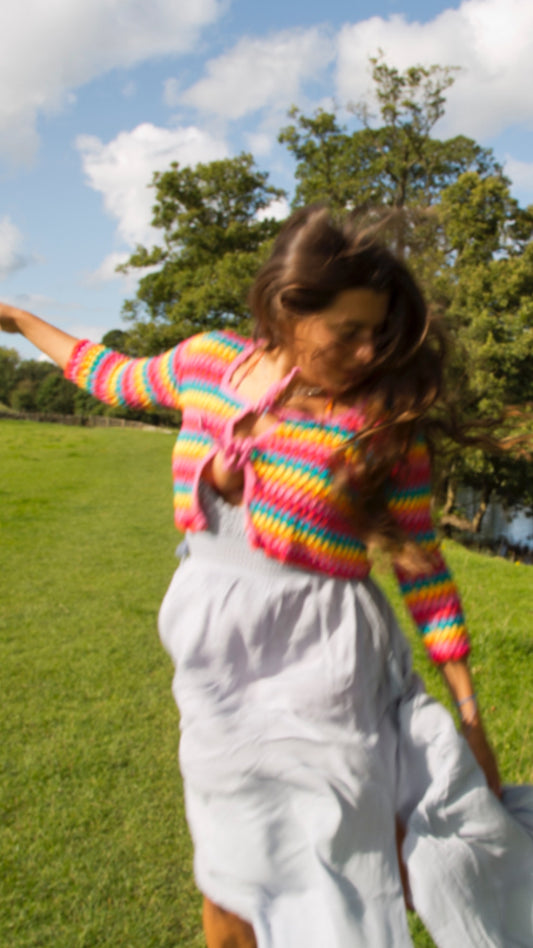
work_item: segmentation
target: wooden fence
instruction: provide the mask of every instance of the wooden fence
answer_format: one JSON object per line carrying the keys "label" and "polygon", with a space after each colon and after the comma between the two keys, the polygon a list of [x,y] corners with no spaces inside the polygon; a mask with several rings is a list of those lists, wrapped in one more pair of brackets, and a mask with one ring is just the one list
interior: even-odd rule
{"label": "wooden fence", "polygon": [[25,420],[39,422],[55,423],[74,426],[99,427],[114,427],[169,431],[175,430],[166,424],[162,426],[105,415],[70,415],[54,413],[4,411],[0,410],[0,419],[17,420]]}

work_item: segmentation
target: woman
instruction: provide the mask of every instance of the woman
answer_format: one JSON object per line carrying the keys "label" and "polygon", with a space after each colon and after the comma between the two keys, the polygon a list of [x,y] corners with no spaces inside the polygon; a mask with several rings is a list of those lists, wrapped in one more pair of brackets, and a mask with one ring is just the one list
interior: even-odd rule
{"label": "woman", "polygon": [[[442,403],[442,351],[418,289],[407,269],[369,235],[333,220],[325,207],[312,207],[296,213],[285,225],[249,294],[256,336],[252,342],[225,331],[196,336],[163,355],[138,361],[73,338],[28,313],[1,306],[1,327],[22,333],[61,365],[69,378],[110,404],[181,408],[184,420],[173,454],[176,524],[187,533],[187,553],[172,581],[160,611],[160,635],[176,666],[174,689],[181,716],[180,754],[189,824],[195,844],[195,874],[204,896],[204,925],[209,948],[256,945],[262,948],[381,948],[410,946],[396,844],[398,828],[413,903],[440,947],[533,945],[533,840],[499,801],[501,787],[496,762],[486,739],[467,662],[469,647],[459,598],[435,539],[429,512],[430,463],[426,439],[429,408]],[[369,546],[389,552],[403,593],[432,659],[439,663],[460,714],[465,740],[457,735],[448,713],[429,698],[410,668],[409,649],[384,598],[369,578]]]}

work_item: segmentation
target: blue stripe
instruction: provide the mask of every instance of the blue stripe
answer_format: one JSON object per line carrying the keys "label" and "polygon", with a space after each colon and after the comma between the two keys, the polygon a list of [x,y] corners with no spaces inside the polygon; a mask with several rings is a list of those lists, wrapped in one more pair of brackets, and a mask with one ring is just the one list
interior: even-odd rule
{"label": "blue stripe", "polygon": [[175,446],[177,449],[178,445],[181,448],[188,443],[199,444],[212,444],[212,438],[208,433],[200,432],[188,431],[178,435]]}
{"label": "blue stripe", "polygon": [[186,380],[183,385],[182,390],[183,393],[190,392],[199,392],[203,395],[208,395],[215,398],[223,404],[230,405],[233,407],[241,407],[242,403],[238,398],[234,398],[230,395],[228,395],[220,390],[218,382],[210,384],[202,380],[198,381],[192,380]]}
{"label": "blue stripe", "polygon": [[283,468],[287,470],[294,470],[307,473],[324,482],[331,479],[331,473],[326,467],[326,469],[313,465],[308,462],[293,460],[288,458],[285,454],[275,451],[263,451],[258,447],[254,452],[260,453],[263,460],[268,463],[273,463],[277,469]]}
{"label": "blue stripe", "polygon": [[448,570],[443,570],[443,571],[426,576],[404,581],[400,584],[403,592],[406,593],[413,590],[417,590],[430,587],[436,585],[441,582],[446,583],[451,582],[451,576]]}
{"label": "blue stripe", "polygon": [[251,516],[256,511],[272,518],[276,521],[293,528],[299,534],[306,537],[313,536],[317,537],[322,541],[333,544],[339,549],[344,550],[364,551],[365,547],[360,541],[319,528],[295,515],[282,514],[279,509],[263,501],[251,501],[250,510]]}

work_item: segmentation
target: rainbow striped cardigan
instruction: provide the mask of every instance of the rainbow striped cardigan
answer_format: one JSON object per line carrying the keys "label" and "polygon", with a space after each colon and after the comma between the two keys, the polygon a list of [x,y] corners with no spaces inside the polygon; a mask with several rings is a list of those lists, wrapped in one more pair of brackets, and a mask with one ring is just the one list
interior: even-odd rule
{"label": "rainbow striped cardigan", "polygon": [[[275,407],[276,423],[256,438],[237,438],[232,434],[236,423],[252,409],[258,413],[271,408],[289,377],[266,393],[258,404],[251,406],[232,388],[231,378],[238,365],[247,359],[257,344],[229,332],[215,331],[193,337],[156,357],[133,359],[86,340],[77,343],[65,371],[66,377],[108,404],[145,408],[158,405],[182,411],[182,424],[172,457],[175,521],[179,530],[205,530],[206,520],[198,498],[198,486],[203,467],[221,447],[226,453],[227,464],[244,472],[244,501],[248,540],[252,547],[260,548],[268,555],[289,564],[346,579],[365,579],[371,567],[365,544],[353,533],[347,497],[336,489],[330,467],[331,456],[360,430],[365,421],[361,409],[356,407],[319,421],[281,405]],[[426,445],[420,440],[413,444],[407,462],[399,465],[391,477],[388,492],[390,510],[402,530],[432,554],[432,567],[417,576],[395,569],[405,601],[423,637],[430,657],[437,662],[461,658],[470,651],[459,596],[436,541],[430,513],[430,463]],[[352,440],[345,450],[348,461],[353,460],[357,447]]]}

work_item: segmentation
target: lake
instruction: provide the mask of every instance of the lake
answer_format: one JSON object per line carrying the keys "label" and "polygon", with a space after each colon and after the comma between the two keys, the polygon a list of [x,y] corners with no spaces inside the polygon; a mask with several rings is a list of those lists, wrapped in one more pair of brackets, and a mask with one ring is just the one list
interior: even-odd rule
{"label": "lake", "polygon": [[[533,516],[522,508],[517,508],[512,511],[506,511],[502,504],[495,500],[489,504],[483,519],[480,533],[475,535],[480,539],[492,544],[503,538],[510,546],[524,546],[533,551]],[[460,488],[457,495],[459,506],[463,508],[468,519],[472,518],[477,508],[479,501],[479,494],[470,488]]]}

